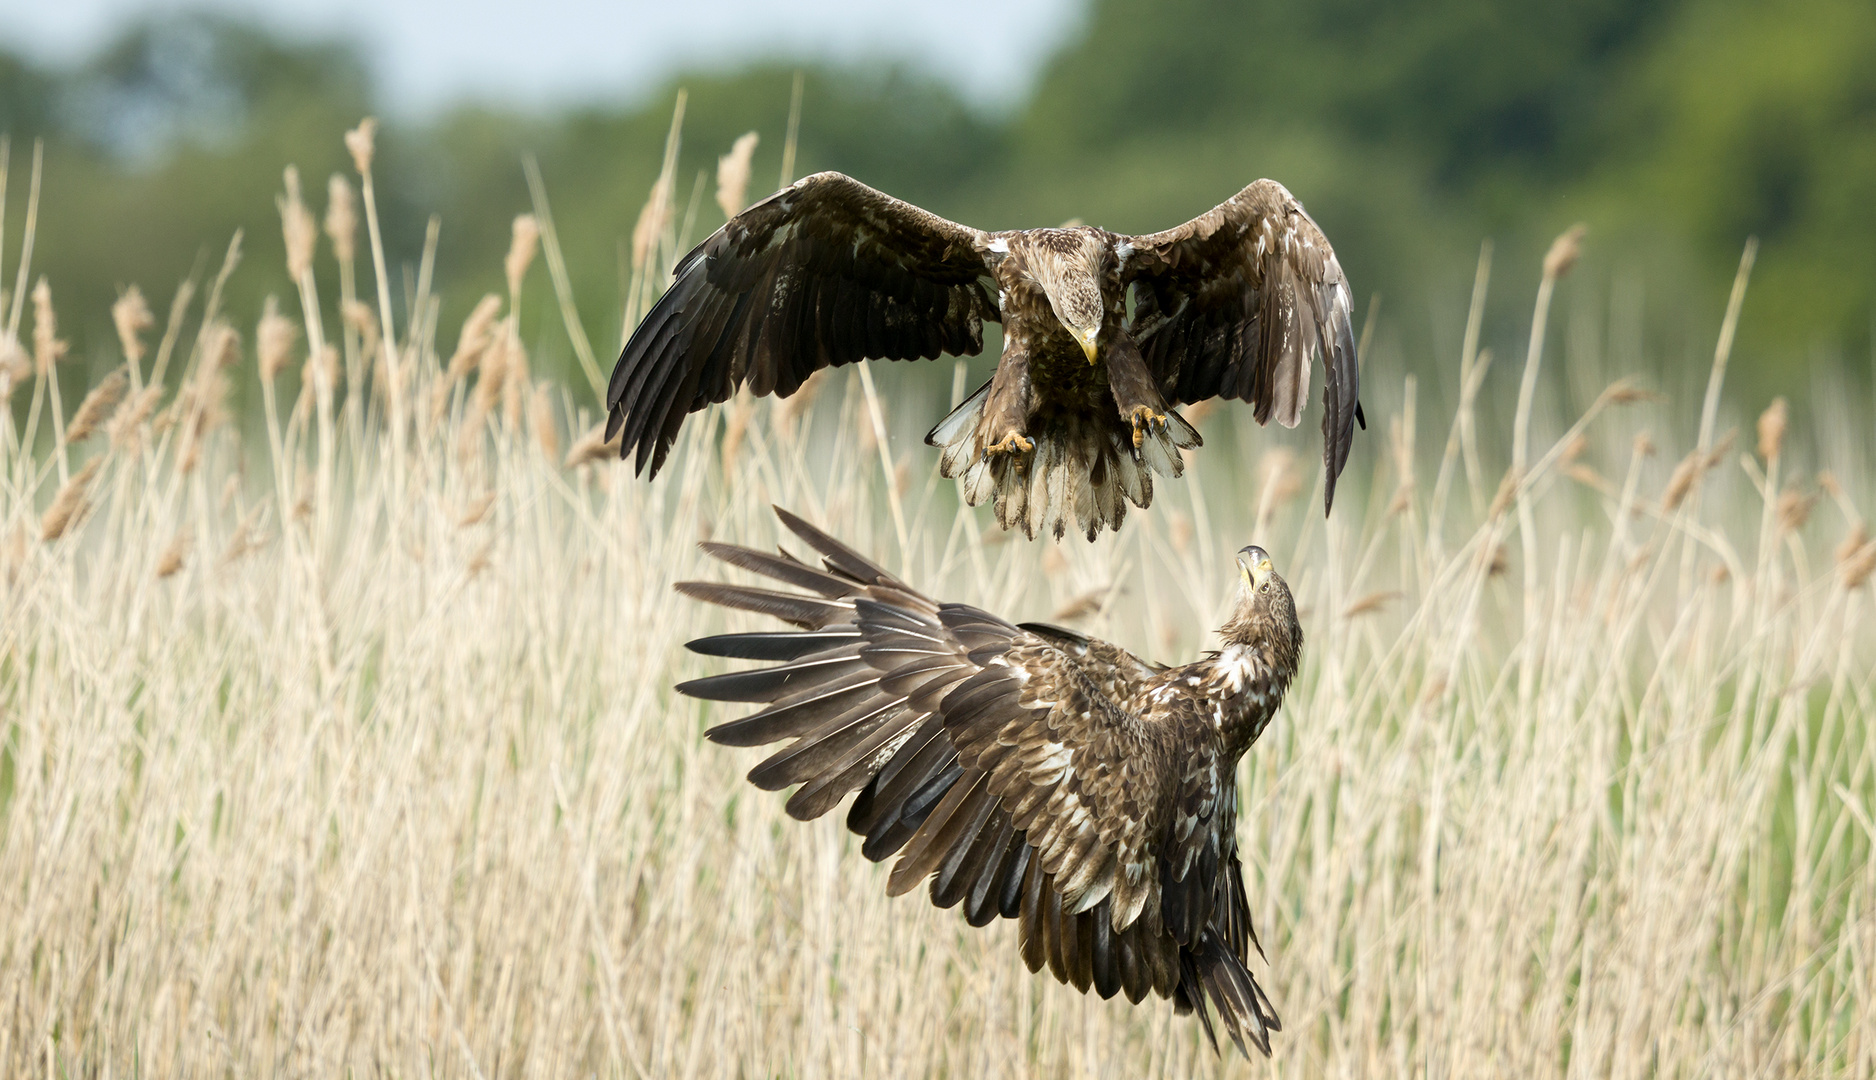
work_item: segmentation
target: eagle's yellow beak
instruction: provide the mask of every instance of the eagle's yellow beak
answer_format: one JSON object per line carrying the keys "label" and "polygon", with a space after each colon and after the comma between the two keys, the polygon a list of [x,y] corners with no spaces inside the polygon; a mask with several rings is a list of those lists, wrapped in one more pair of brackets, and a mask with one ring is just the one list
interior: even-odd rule
{"label": "eagle's yellow beak", "polygon": [[1081,346],[1088,360],[1091,365],[1097,362],[1098,352],[1097,340],[1099,328],[1085,332],[1077,328],[1070,327],[1070,333]]}
{"label": "eagle's yellow beak", "polygon": [[1247,585],[1254,589],[1260,588],[1274,575],[1274,566],[1267,553],[1258,546],[1248,546],[1238,552],[1237,556],[1242,578]]}

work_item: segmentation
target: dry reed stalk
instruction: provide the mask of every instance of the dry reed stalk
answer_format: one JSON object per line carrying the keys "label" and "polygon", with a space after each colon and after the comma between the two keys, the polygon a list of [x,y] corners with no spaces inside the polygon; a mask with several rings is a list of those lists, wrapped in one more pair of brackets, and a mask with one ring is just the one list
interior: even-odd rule
{"label": "dry reed stalk", "polygon": [[747,205],[746,196],[753,154],[760,139],[757,131],[749,131],[737,138],[728,153],[719,158],[716,173],[716,201],[726,218],[733,218]]}
{"label": "dry reed stalk", "polygon": [[113,322],[125,360],[131,368],[137,369],[146,354],[146,348],[141,338],[143,332],[155,326],[154,316],[140,290],[134,283],[121,294],[112,306]]}
{"label": "dry reed stalk", "polygon": [[538,250],[541,230],[533,214],[521,214],[514,219],[511,230],[511,244],[504,260],[504,270],[511,299],[519,296],[524,278]]}
{"label": "dry reed stalk", "polygon": [[169,578],[181,570],[193,545],[193,532],[186,524],[179,527],[158,557],[154,575],[159,579]]}
{"label": "dry reed stalk", "polygon": [[377,316],[368,304],[355,300],[342,303],[342,317],[345,323],[359,338],[361,356],[368,361],[378,355],[381,337]]}
{"label": "dry reed stalk", "polygon": [[1253,529],[1254,538],[1264,537],[1269,531],[1276,514],[1303,492],[1303,480],[1299,470],[1295,453],[1287,447],[1278,446],[1266,451],[1259,458],[1257,470],[1259,496]]}
{"label": "dry reed stalk", "polygon": [[1191,517],[1182,511],[1174,510],[1170,516],[1167,529],[1168,541],[1175,553],[1183,558],[1190,553],[1193,536],[1193,523]]}
{"label": "dry reed stalk", "polygon": [[312,393],[302,395],[296,409],[296,417],[303,422],[315,407],[328,407],[339,384],[341,373],[341,359],[337,346],[326,344],[316,350],[309,349],[301,369],[302,385]]}
{"label": "dry reed stalk", "polygon": [[546,461],[556,461],[560,459],[560,440],[552,405],[552,390],[546,383],[535,386],[530,407],[530,423],[537,443]]}
{"label": "dry reed stalk", "polygon": [[532,382],[531,369],[528,355],[520,340],[515,320],[510,319],[509,332],[506,336],[501,389],[504,421],[511,430],[519,431],[526,394]]}
{"label": "dry reed stalk", "polygon": [[1406,382],[1403,413],[1390,419],[1389,444],[1398,484],[1385,513],[1390,519],[1410,509],[1417,488],[1415,472],[1416,400],[1416,381],[1409,375]]}
{"label": "dry reed stalk", "polygon": [[10,588],[22,578],[28,559],[28,536],[24,523],[16,523],[9,532],[5,548],[6,585]]}
{"label": "dry reed stalk", "polygon": [[670,224],[674,209],[672,203],[672,181],[670,175],[662,175],[654,183],[652,190],[635,223],[632,235],[632,267],[635,272],[644,272],[664,233]]}
{"label": "dry reed stalk", "polygon": [[75,444],[86,439],[103,425],[106,415],[116,408],[124,396],[128,382],[127,374],[123,368],[111,373],[85,396],[75,414],[66,434],[67,442]]}
{"label": "dry reed stalk", "polygon": [[823,368],[815,371],[798,387],[795,393],[785,398],[773,398],[771,406],[771,424],[778,437],[784,440],[792,440],[795,435],[799,419],[809,411],[831,378],[832,369]]}
{"label": "dry reed stalk", "polygon": [[91,459],[59,489],[52,503],[41,519],[41,537],[43,542],[50,543],[61,538],[82,518],[90,506],[87,496],[89,486],[102,466],[105,458],[99,456]]}

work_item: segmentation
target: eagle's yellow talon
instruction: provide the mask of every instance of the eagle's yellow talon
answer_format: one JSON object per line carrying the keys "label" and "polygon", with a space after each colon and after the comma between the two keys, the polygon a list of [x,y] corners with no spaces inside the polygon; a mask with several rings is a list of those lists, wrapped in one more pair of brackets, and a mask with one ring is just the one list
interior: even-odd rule
{"label": "eagle's yellow talon", "polygon": [[1000,454],[1022,455],[1030,453],[1034,448],[1034,442],[1019,433],[1011,432],[996,443],[986,446],[982,452],[986,459],[993,455]]}
{"label": "eagle's yellow talon", "polygon": [[1136,450],[1142,446],[1148,430],[1163,431],[1167,426],[1167,418],[1165,414],[1157,412],[1147,406],[1139,405],[1130,410],[1128,417],[1133,429],[1133,443]]}

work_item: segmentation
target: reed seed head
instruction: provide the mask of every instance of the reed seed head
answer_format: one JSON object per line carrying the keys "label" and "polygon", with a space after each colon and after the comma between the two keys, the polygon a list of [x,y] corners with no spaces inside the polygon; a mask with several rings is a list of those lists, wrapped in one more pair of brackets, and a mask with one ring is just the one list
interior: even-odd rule
{"label": "reed seed head", "polygon": [[155,320],[140,289],[134,284],[126,289],[113,304],[112,313],[113,321],[126,362],[134,365],[140,363],[146,353],[146,349],[141,339],[141,333],[155,326]]}
{"label": "reed seed head", "polygon": [[33,375],[33,363],[16,339],[0,328],[0,406],[9,400],[14,389],[28,380]]}
{"label": "reed seed head", "polygon": [[519,295],[523,280],[537,252],[540,236],[540,228],[533,214],[521,214],[514,219],[511,232],[511,245],[505,258],[504,265],[510,296],[514,297]]}
{"label": "reed seed head", "polygon": [[161,398],[164,388],[160,385],[152,385],[131,396],[121,404],[108,422],[109,439],[113,452],[120,452],[136,444],[139,440],[143,424],[150,418]]}
{"label": "reed seed head", "polygon": [[159,556],[155,570],[155,576],[159,579],[166,579],[174,575],[182,569],[193,544],[193,534],[188,525],[182,525],[174,534]]}
{"label": "reed seed head", "polygon": [[68,353],[68,343],[56,337],[57,330],[56,315],[52,304],[50,287],[46,278],[41,276],[31,293],[34,315],[34,356],[36,373],[43,377]]}
{"label": "reed seed head", "polygon": [[294,322],[280,314],[277,298],[270,294],[265,300],[262,316],[256,330],[257,350],[260,374],[264,380],[271,382],[289,365],[292,349],[298,334],[298,327]]}
{"label": "reed seed head", "polygon": [[51,505],[41,519],[42,540],[47,543],[54,542],[67,533],[89,508],[87,494],[89,486],[103,465],[104,459],[101,455],[91,459],[59,489]]}
{"label": "reed seed head", "polygon": [[362,119],[357,127],[346,132],[344,139],[345,145],[352,158],[356,170],[362,175],[369,174],[375,151],[375,133],[378,123],[373,116]]}
{"label": "reed seed head", "polygon": [[124,395],[128,382],[126,373],[122,368],[114,371],[89,392],[82,401],[66,433],[67,444],[75,444],[87,438],[102,426],[108,414],[117,407]]}
{"label": "reed seed head", "polygon": [[328,181],[328,205],[324,221],[324,230],[332,246],[335,257],[342,263],[351,262],[356,254],[357,217],[354,192],[348,180],[342,174],[333,173]]}
{"label": "reed seed head", "polygon": [[570,449],[564,462],[564,467],[571,468],[597,461],[617,457],[623,429],[608,442],[606,435],[606,425],[603,421],[590,429],[577,440]]}
{"label": "reed seed head", "polygon": [[716,200],[727,218],[734,218],[746,205],[746,193],[751,170],[752,157],[759,140],[758,132],[750,131],[736,138],[729,152],[719,158],[716,176]]}
{"label": "reed seed head", "polygon": [[1549,248],[1542,264],[1545,278],[1555,281],[1568,274],[1580,257],[1582,240],[1587,231],[1586,223],[1577,223],[1557,237]]}
{"label": "reed seed head", "polygon": [[290,277],[297,283],[306,281],[311,271],[317,235],[317,230],[312,215],[305,205],[302,195],[299,173],[296,166],[288,165],[283,172],[285,195],[277,199],[286,251],[286,262]]}
{"label": "reed seed head", "polygon": [[1769,462],[1780,455],[1788,423],[1788,406],[1785,398],[1781,396],[1775,398],[1757,420],[1758,446],[1759,457]]}

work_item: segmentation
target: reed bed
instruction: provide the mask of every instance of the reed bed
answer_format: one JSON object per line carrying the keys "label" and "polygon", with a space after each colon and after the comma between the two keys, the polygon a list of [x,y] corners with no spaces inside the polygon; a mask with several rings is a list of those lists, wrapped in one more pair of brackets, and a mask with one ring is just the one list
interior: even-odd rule
{"label": "reed bed", "polygon": [[[1322,520],[1314,434],[1257,430],[1239,408],[1199,409],[1208,446],[1118,533],[1092,544],[1013,541],[958,499],[918,440],[937,402],[842,369],[790,402],[737,399],[692,420],[663,476],[647,485],[610,459],[587,395],[534,376],[514,318],[522,302],[570,304],[541,183],[506,265],[508,284],[451,333],[438,326],[429,257],[396,325],[370,184],[371,130],[351,133],[357,176],[333,179],[322,227],[292,174],[280,199],[292,292],[259,313],[221,309],[239,240],[215,280],[181,288],[161,320],[134,291],[114,311],[123,361],[69,408],[49,376],[63,354],[48,285],[0,306],[0,394],[28,395],[0,414],[0,1075],[1107,1076],[1267,1075],[1273,1066],[1213,1055],[1190,1018],[1085,997],[1023,969],[1009,923],[976,932],[915,896],[893,902],[837,815],[803,825],[741,779],[755,755],[704,743],[700,732],[730,713],[673,695],[672,683],[715,669],[683,651],[685,640],[747,621],[675,598],[673,581],[728,573],[695,551],[700,537],[773,543],[772,502],[799,510],[944,597],[1076,625],[1168,662],[1196,655],[1231,596],[1231,552],[1256,539],[1293,583],[1308,636],[1304,670],[1278,719],[1243,763],[1241,846],[1267,962],[1255,966],[1285,1020],[1273,1069],[1289,1076],[1876,1075],[1876,769],[1868,477],[1859,466],[1867,404],[1795,431],[1789,410],[1726,402],[1724,364],[1748,258],[1700,416],[1572,355],[1568,381],[1547,376],[1541,325],[1573,250],[1552,252],[1516,402],[1488,383],[1475,312],[1446,417],[1422,416],[1414,383],[1370,362],[1370,429],[1334,518]],[[684,241],[662,176],[636,258],[664,266]],[[224,399],[230,378],[259,380],[262,418],[231,424]],[[313,269],[337,258],[342,295],[320,296]],[[570,319],[581,370],[597,381],[596,357]],[[558,289],[528,278],[538,248]],[[1743,409],[1744,437],[1718,430]]]}

